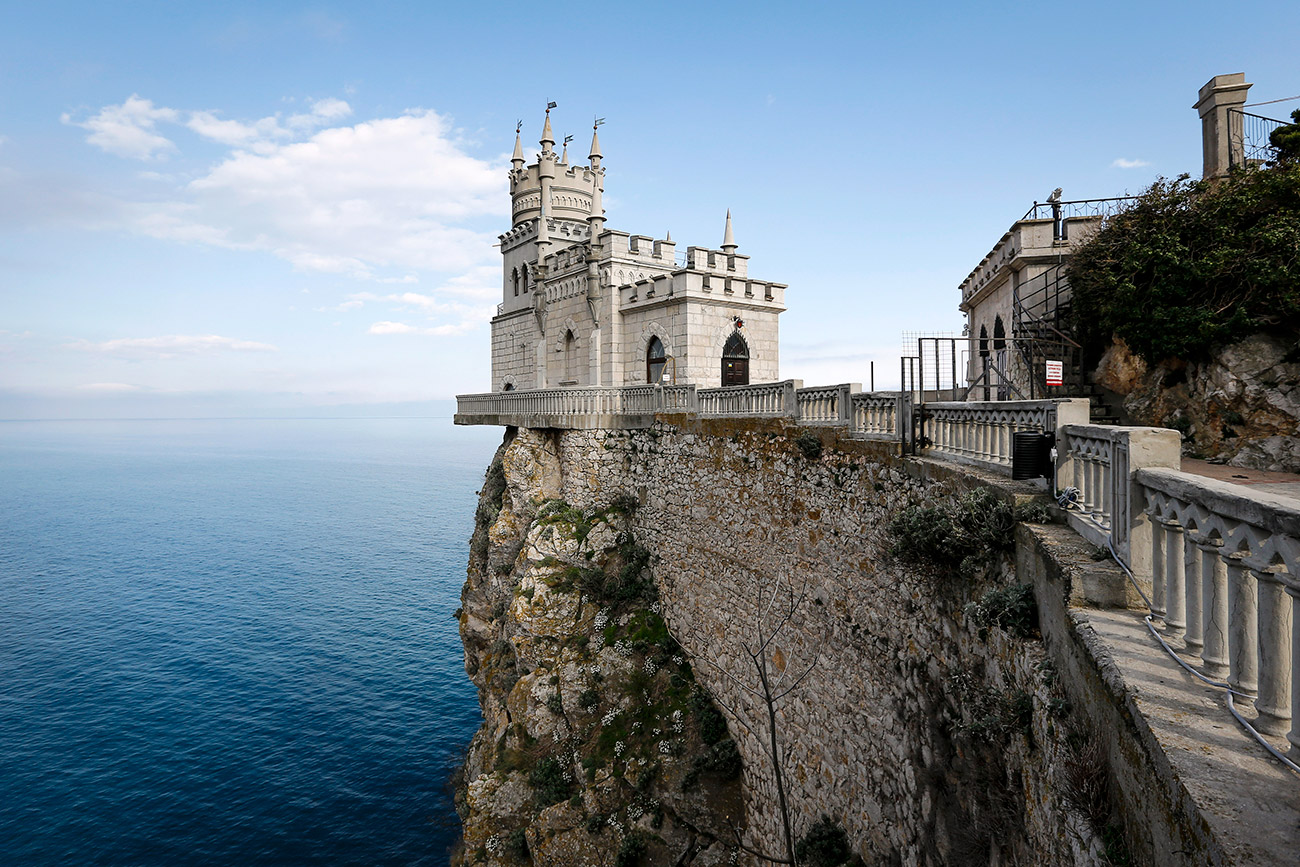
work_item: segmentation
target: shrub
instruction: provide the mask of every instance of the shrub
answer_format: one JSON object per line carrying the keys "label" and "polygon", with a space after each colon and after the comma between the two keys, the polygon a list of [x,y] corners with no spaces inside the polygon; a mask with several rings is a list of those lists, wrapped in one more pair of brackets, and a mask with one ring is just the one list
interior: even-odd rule
{"label": "shrub", "polygon": [[727,736],[727,729],[726,720],[703,690],[699,689],[692,692],[690,699],[690,707],[696,718],[701,738],[705,744],[711,746],[716,744]]}
{"label": "shrub", "polygon": [[1054,513],[1051,505],[1043,502],[1029,502],[1018,505],[1015,509],[1015,519],[1020,522],[1040,524],[1050,524],[1054,522]]}
{"label": "shrub", "polygon": [[571,783],[564,778],[564,772],[556,758],[548,757],[538,762],[529,773],[529,782],[534,791],[535,800],[538,806],[544,808],[567,799],[570,795]]}
{"label": "shrub", "polygon": [[527,857],[529,853],[526,834],[523,828],[512,830],[504,839],[503,844],[503,849],[505,854],[517,860],[521,860]]}
{"label": "shrub", "polygon": [[987,488],[977,488],[957,496],[948,496],[930,505],[917,504],[905,507],[890,519],[889,530],[894,539],[889,553],[900,560],[929,566],[944,574],[957,574],[970,578],[995,565],[1001,555],[1013,547],[1015,519],[1013,508]]}
{"label": "shrub", "polygon": [[820,457],[823,450],[823,446],[819,437],[808,431],[803,431],[795,438],[794,443],[808,460],[814,460]]}
{"label": "shrub", "polygon": [[624,838],[614,863],[614,867],[636,867],[640,864],[647,848],[644,838],[639,833],[632,833]]}
{"label": "shrub", "polygon": [[724,781],[737,779],[740,775],[742,770],[742,762],[738,749],[734,740],[728,738],[717,742],[694,760],[694,769],[701,773],[708,773]]}
{"label": "shrub", "polygon": [[1075,325],[1090,358],[1095,358],[1110,345],[1112,335],[1122,338],[1133,352],[1153,364],[1171,357],[1197,361],[1215,345],[1229,343],[1272,324],[1293,327],[1300,310],[1300,160],[1292,158],[1267,169],[1245,169],[1216,180],[1190,181],[1187,176],[1157,180],[1126,210],[1112,218],[1071,256],[1070,273]]}
{"label": "shrub", "polygon": [[558,716],[564,714],[564,708],[562,699],[559,692],[552,694],[547,700],[546,704],[548,709],[552,713]]}
{"label": "shrub", "polygon": [[1038,610],[1031,584],[1019,584],[989,591],[977,602],[967,606],[967,612],[981,628],[981,633],[988,628],[997,627],[1021,638],[1031,637],[1038,632]]}
{"label": "shrub", "polygon": [[810,827],[807,833],[797,841],[795,852],[798,862],[806,867],[837,867],[846,863],[852,855],[845,831],[824,814],[819,821]]}

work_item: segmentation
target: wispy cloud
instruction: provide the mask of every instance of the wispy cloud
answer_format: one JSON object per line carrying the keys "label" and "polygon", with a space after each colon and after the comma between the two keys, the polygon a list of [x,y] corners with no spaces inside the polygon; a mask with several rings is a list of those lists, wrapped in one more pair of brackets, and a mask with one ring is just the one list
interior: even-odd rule
{"label": "wispy cloud", "polygon": [[415,326],[400,322],[390,321],[382,321],[372,324],[367,332],[374,335],[406,335],[451,336],[465,333],[477,327],[479,323],[475,322],[463,322],[453,325],[448,324],[428,327]]}
{"label": "wispy cloud", "polygon": [[1110,166],[1122,169],[1129,169],[1149,166],[1150,164],[1147,160],[1136,159],[1116,158]]}
{"label": "wispy cloud", "polygon": [[264,343],[236,339],[215,335],[170,335],[148,338],[120,338],[102,342],[80,341],[69,345],[74,349],[133,360],[152,359],[167,359],[181,356],[208,355],[223,352],[262,352],[277,351],[277,347]]}
{"label": "wispy cloud", "polygon": [[124,383],[110,382],[100,382],[82,384],[77,386],[77,390],[100,393],[122,393],[133,392],[141,390],[139,386]]}
{"label": "wispy cloud", "polygon": [[62,122],[89,130],[88,142],[114,155],[143,160],[157,159],[176,149],[174,142],[155,131],[158,121],[176,122],[181,115],[173,109],[154,106],[153,102],[134,94],[119,105],[105,106],[97,113],[84,120],[75,120],[70,113],[62,114]]}

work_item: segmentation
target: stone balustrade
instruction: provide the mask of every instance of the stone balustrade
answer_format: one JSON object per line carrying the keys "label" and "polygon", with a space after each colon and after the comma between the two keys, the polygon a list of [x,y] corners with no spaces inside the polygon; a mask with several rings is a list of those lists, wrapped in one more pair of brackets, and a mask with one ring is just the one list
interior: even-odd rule
{"label": "stone balustrade", "polygon": [[861,389],[861,383],[848,383],[839,385],[803,388],[796,391],[798,417],[803,424],[849,426],[852,421],[852,394]]}
{"label": "stone balustrade", "polygon": [[1163,620],[1166,638],[1181,642],[1183,652],[1210,678],[1224,678],[1237,694],[1253,702],[1257,717],[1252,725],[1265,734],[1288,736],[1292,759],[1300,755],[1300,638],[1300,505],[1293,500],[1261,493],[1241,486],[1162,468],[1140,468],[1133,473],[1142,497],[1141,511],[1152,523],[1150,554],[1153,613]]}
{"label": "stone balustrade", "polygon": [[851,395],[851,419],[850,430],[855,437],[877,440],[896,440],[900,438],[900,431],[911,431],[911,403],[909,394],[899,392],[871,392]]}
{"label": "stone balustrade", "polygon": [[999,401],[945,402],[924,404],[922,439],[928,454],[960,462],[985,466],[1001,471],[1009,471],[1012,461],[1012,434],[1021,431],[1055,433],[1060,425],[1084,422],[1088,419],[1089,403],[1086,399],[1055,399],[1034,401]]}
{"label": "stone balustrade", "polygon": [[1288,737],[1292,759],[1300,756],[1300,557],[1300,503],[1180,471],[1180,435],[1174,430],[1073,424],[1061,426],[1057,486],[1078,488],[1077,508],[1067,512],[1070,526],[1098,546],[1110,546],[1127,562],[1138,585],[1150,601],[1151,612],[1168,644],[1209,679],[1227,682],[1245,711],[1256,710],[1253,726],[1263,734]]}
{"label": "stone balustrade", "polygon": [[802,386],[802,380],[786,380],[780,382],[697,390],[698,412],[703,417],[726,417],[733,416],[756,417],[797,417],[796,391]]}

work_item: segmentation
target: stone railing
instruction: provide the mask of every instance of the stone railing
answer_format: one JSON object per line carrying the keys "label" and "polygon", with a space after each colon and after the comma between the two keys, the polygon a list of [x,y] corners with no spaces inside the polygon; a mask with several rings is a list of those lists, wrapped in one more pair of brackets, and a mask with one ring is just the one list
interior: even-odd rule
{"label": "stone railing", "polygon": [[1254,491],[1249,488],[1180,471],[1180,435],[1174,430],[1071,424],[1060,428],[1057,487],[1078,489],[1078,499],[1067,515],[1071,527],[1102,548],[1111,547],[1128,565],[1139,588],[1149,599],[1153,621],[1161,621],[1164,640],[1208,679],[1225,681],[1248,711],[1252,701],[1257,715],[1252,725],[1266,735],[1287,735],[1292,758],[1300,757],[1300,579],[1300,503]]}
{"label": "stone railing", "polygon": [[902,392],[873,392],[851,395],[851,422],[850,429],[853,435],[864,439],[897,440],[902,439],[903,433],[911,431],[911,396]]}
{"label": "stone railing", "polygon": [[1165,636],[1182,642],[1185,655],[1198,660],[1205,676],[1224,678],[1237,695],[1253,702],[1257,715],[1252,725],[1261,733],[1287,736],[1292,759],[1300,758],[1300,608],[1300,503],[1252,491],[1248,488],[1167,469],[1140,469],[1133,474],[1144,504],[1142,511],[1153,523],[1150,541],[1151,608],[1163,620]]}
{"label": "stone railing", "polygon": [[1032,401],[968,402],[927,403],[923,405],[922,443],[929,455],[988,467],[1001,471],[1009,471],[1012,461],[1012,434],[1021,431],[1033,431],[1054,434],[1060,425],[1088,421],[1089,403],[1085,398]]}
{"label": "stone railing", "polygon": [[796,391],[798,414],[801,423],[817,425],[850,425],[852,420],[852,394],[861,390],[861,383],[847,383],[838,385],[803,388]]}
{"label": "stone railing", "polygon": [[485,424],[574,429],[646,427],[653,423],[655,413],[683,413],[707,417],[788,417],[800,424],[845,426],[852,438],[907,443],[911,436],[911,395],[900,392],[857,393],[860,383],[804,388],[800,379],[773,383],[705,389],[690,384],[505,391],[459,396],[456,424]]}
{"label": "stone railing", "polygon": [[780,416],[797,417],[796,391],[802,387],[802,380],[786,380],[781,382],[696,390],[698,413],[706,417],[733,416],[762,417],[776,417]]}

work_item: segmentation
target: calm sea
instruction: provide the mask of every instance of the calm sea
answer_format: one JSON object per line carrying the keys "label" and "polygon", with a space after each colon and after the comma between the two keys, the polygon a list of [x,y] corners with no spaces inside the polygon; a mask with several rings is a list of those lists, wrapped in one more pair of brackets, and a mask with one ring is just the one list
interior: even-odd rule
{"label": "calm sea", "polygon": [[479,720],[473,687],[465,677],[455,620],[478,487],[501,430],[453,427],[448,419],[0,422],[0,863],[8,865],[335,865],[444,864],[457,830],[447,782]]}

